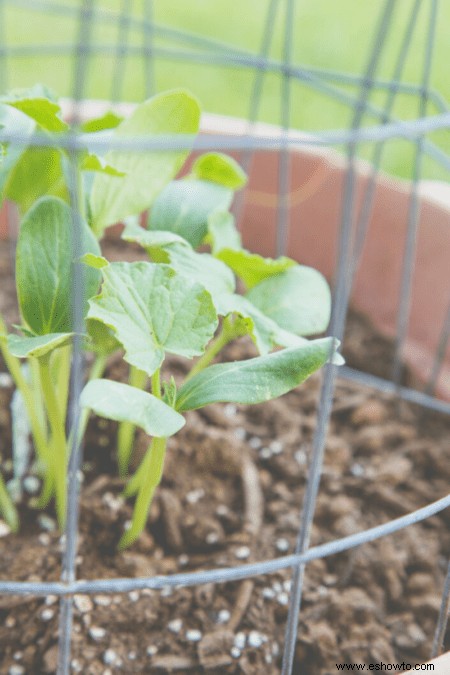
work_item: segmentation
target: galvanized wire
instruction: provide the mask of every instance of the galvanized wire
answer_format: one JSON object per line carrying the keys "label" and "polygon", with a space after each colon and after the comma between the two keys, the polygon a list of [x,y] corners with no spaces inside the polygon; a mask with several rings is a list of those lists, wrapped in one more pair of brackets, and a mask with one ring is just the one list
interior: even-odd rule
{"label": "galvanized wire", "polygon": [[[311,462],[308,471],[308,477],[302,510],[301,523],[296,549],[297,554],[305,552],[309,548],[311,530],[314,516],[322,469],[326,438],[332,407],[337,366],[329,364],[325,368],[323,384],[321,391],[317,426],[313,437]],[[354,143],[350,143],[348,149],[348,166],[344,193],[340,232],[336,281],[333,297],[333,306],[329,330],[331,335],[341,339],[343,334],[345,319],[347,271],[350,263],[351,234],[354,204],[355,176],[355,160],[356,148]],[[294,570],[285,639],[282,669],[282,675],[290,675],[293,668],[305,571],[305,564],[300,564]],[[360,98],[354,114],[352,129],[357,131],[363,118],[371,89],[369,83],[375,72],[387,34],[394,6],[394,0],[387,0],[374,40],[374,44],[361,91]]]}
{"label": "galvanized wire", "polygon": [[278,197],[277,220],[275,252],[277,256],[283,255],[287,252],[289,223],[290,159],[288,133],[291,123],[291,79],[286,71],[292,64],[294,17],[294,0],[286,0],[283,54],[283,64],[285,69],[281,81],[281,127],[282,131],[281,138],[282,143],[279,154],[278,165]]}
{"label": "galvanized wire", "polygon": [[426,384],[425,389],[425,393],[429,395],[434,393],[449,342],[450,338],[450,302],[446,314],[443,324],[441,333],[435,355],[428,382]]}
{"label": "galvanized wire", "polygon": [[[365,242],[374,203],[377,185],[377,178],[380,170],[382,157],[385,144],[381,142],[375,146],[371,162],[371,167],[369,179],[365,188],[363,201],[358,215],[352,247],[351,261],[349,262],[342,312],[346,314],[350,298],[351,290],[355,277],[360,265]],[[392,82],[397,84],[401,79],[409,50],[412,44],[413,33],[416,26],[420,8],[422,4],[420,0],[415,0],[402,42],[394,69]],[[383,124],[389,122],[398,91],[398,87],[393,86],[388,92],[384,108]]]}
{"label": "galvanized wire", "polygon": [[[402,354],[407,334],[412,295],[412,287],[420,212],[420,202],[418,188],[422,172],[422,165],[424,153],[423,140],[420,136],[417,140],[417,147],[411,187],[410,206],[408,214],[406,239],[405,243],[399,299],[397,329],[392,378],[395,383],[399,385],[403,371]],[[437,19],[438,0],[430,0],[430,13],[428,35],[425,52],[422,82],[422,93],[420,97],[418,114],[420,118],[424,118],[427,112],[428,96],[428,91],[430,84],[432,57]]]}
{"label": "galvanized wire", "polygon": [[121,578],[75,581],[71,583],[55,582],[26,582],[0,581],[0,595],[25,595],[44,596],[52,594],[60,596],[66,596],[78,594],[125,593],[133,590],[152,589],[157,590],[195,586],[201,584],[232,582],[273,573],[343,552],[392,534],[432,517],[450,507],[450,494],[420,509],[383,524],[331,542],[310,548],[302,554],[294,554],[265,561],[224,568],[187,573],[135,578]]}
{"label": "galvanized wire", "polygon": [[133,10],[133,0],[121,0],[121,7],[117,23],[118,30],[116,46],[116,51],[110,99],[113,104],[123,100],[123,87],[129,44],[130,20]]}
{"label": "galvanized wire", "polygon": [[144,87],[146,98],[150,97],[155,91],[156,86],[155,82],[154,61],[154,56],[153,52],[154,44],[154,37],[153,4],[153,0],[143,0],[143,9],[145,20],[142,31],[142,46],[143,58],[144,80]]}
{"label": "galvanized wire", "polygon": [[[57,134],[34,133],[25,138],[19,133],[5,129],[0,129],[0,142],[28,146],[60,148],[77,151],[81,151],[88,147],[94,152],[104,153],[112,149],[142,153],[157,151],[189,150],[198,151],[227,150],[279,150],[284,144],[280,134],[267,135],[263,134],[256,136],[229,134],[210,134],[196,137],[184,134],[153,136],[113,137],[105,133],[97,136],[93,134],[71,134],[62,132]],[[339,130],[289,135],[289,144],[291,148],[336,146],[369,142],[374,143],[397,139],[403,139],[413,142],[422,135],[450,128],[450,112],[421,119],[398,122],[377,126],[352,130]],[[450,158],[445,154],[441,157],[434,156],[445,169],[450,170]]]}
{"label": "galvanized wire", "polygon": [[441,652],[443,647],[444,639],[450,611],[450,562],[449,560],[443,591],[440,610],[437,624],[435,632],[431,654],[431,658],[438,656]]}
{"label": "galvanized wire", "polygon": [[[261,102],[263,87],[266,71],[261,69],[255,69],[255,74],[253,80],[248,113],[247,135],[252,136],[251,131],[252,125],[257,121]],[[268,6],[259,54],[260,58],[267,58],[270,50],[275,30],[275,24],[277,16],[277,12],[280,5],[279,0],[270,0]],[[237,227],[241,229],[241,219],[245,202],[245,191],[239,191],[235,198],[233,206],[233,212],[235,216]],[[249,174],[254,152],[247,150],[241,154],[240,163],[245,172]]]}
{"label": "galvanized wire", "polygon": [[[82,445],[77,433],[70,433],[69,456],[67,478],[67,512],[62,565],[62,582],[75,583],[79,512],[79,479],[82,462]],[[83,267],[79,264],[73,277],[72,297],[73,327],[74,334],[70,384],[69,417],[69,432],[79,428],[80,408],[79,403],[84,378],[83,335],[85,331],[84,314],[84,290],[85,276]],[[89,55],[89,47],[91,39],[93,0],[82,0],[79,11],[79,28],[73,82],[73,100],[74,104],[72,124],[76,130],[81,120],[79,107],[84,95]],[[83,252],[82,217],[83,206],[80,201],[78,170],[79,158],[76,150],[70,150],[67,171],[67,182],[72,210],[72,242],[73,260],[79,260]],[[57,675],[69,675],[70,669],[73,614],[73,596],[61,597],[60,610]]]}

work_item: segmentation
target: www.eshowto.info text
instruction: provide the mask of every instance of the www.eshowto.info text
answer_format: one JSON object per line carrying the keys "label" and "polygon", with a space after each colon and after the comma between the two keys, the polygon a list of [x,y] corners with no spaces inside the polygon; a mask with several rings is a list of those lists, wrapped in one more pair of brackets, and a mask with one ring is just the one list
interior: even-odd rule
{"label": "www.eshowto.info text", "polygon": [[419,671],[427,671],[429,672],[434,671],[434,664],[429,663],[427,664],[417,664],[413,665],[409,663],[401,662],[403,663],[386,663],[382,662],[378,664],[368,664],[370,665],[362,664],[336,664],[337,671],[351,672],[354,671],[358,672],[367,671],[385,671],[396,672]]}

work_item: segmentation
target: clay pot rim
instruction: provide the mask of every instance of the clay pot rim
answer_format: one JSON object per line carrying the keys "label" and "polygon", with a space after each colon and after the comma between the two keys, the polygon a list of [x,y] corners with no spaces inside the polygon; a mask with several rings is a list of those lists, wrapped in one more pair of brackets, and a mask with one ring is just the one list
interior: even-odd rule
{"label": "clay pot rim", "polygon": [[[275,138],[286,137],[286,133],[279,125],[263,122],[249,122],[243,118],[204,112],[201,117],[201,133],[211,133],[225,135],[241,135],[248,134],[254,137],[271,137]],[[137,104],[128,102],[112,104],[107,100],[87,99],[79,103],[64,97],[61,101],[61,107],[64,119],[72,119],[75,114],[83,120],[100,115],[112,110],[123,116],[129,116]],[[289,151],[312,157],[319,157],[323,159],[334,168],[343,170],[347,169],[347,160],[344,154],[332,148],[307,144],[302,145],[301,141],[311,141],[314,137],[313,133],[292,129],[287,132],[287,140],[296,144],[289,146]],[[439,180],[424,180],[419,182],[418,189],[421,198],[448,210],[450,215],[450,183]],[[412,182],[407,179],[392,175],[380,170],[377,174],[377,182],[382,185],[393,187],[404,194],[410,194]],[[361,159],[355,159],[355,165],[357,173],[363,176],[370,176],[372,172],[372,166],[369,161]],[[280,152],[276,148],[268,152]]]}

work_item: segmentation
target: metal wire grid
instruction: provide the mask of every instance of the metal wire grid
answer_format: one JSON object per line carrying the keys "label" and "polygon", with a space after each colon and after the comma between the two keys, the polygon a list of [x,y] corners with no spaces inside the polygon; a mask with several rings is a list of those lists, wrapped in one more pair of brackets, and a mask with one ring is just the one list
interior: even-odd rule
{"label": "metal wire grid", "polygon": [[[75,48],[73,98],[76,112],[81,110],[90,58],[94,55],[111,54],[115,55],[115,70],[110,97],[112,102],[121,101],[125,69],[125,58],[138,52],[144,65],[146,94],[150,95],[154,87],[153,63],[156,57],[253,69],[254,75],[248,119],[250,123],[258,119],[264,78],[269,71],[279,73],[281,78],[281,134],[277,137],[255,138],[250,135],[200,138],[194,142],[194,149],[241,149],[243,167],[249,168],[254,151],[265,148],[280,149],[279,196],[277,253],[286,251],[288,227],[289,148],[298,144],[320,146],[341,144],[346,150],[348,168],[344,190],[333,308],[329,332],[339,338],[343,336],[352,283],[360,261],[374,200],[376,180],[380,168],[385,141],[395,138],[406,138],[416,147],[401,287],[395,355],[392,382],[345,367],[338,370],[330,364],[325,368],[311,462],[295,554],[276,559],[224,569],[146,578],[76,581],[75,566],[78,525],[78,471],[81,465],[82,449],[75,441],[70,453],[67,518],[61,582],[0,582],[0,594],[61,595],[58,673],[66,675],[70,670],[73,594],[78,593],[117,593],[146,588],[156,589],[233,581],[292,567],[293,578],[281,675],[289,675],[292,671],[305,567],[311,560],[326,557],[387,535],[439,513],[450,505],[450,495],[396,520],[311,549],[309,543],[336,377],[348,378],[381,391],[387,391],[431,409],[450,413],[450,404],[432,397],[450,335],[450,307],[444,323],[430,376],[423,393],[400,386],[402,371],[402,350],[408,326],[419,212],[418,188],[424,155],[431,156],[446,169],[450,170],[450,158],[425,136],[432,130],[450,128],[450,111],[441,96],[429,87],[438,0],[414,0],[390,81],[377,78],[377,69],[392,22],[395,0],[385,0],[366,70],[360,77],[322,69],[299,66],[292,63],[295,0],[268,0],[260,53],[256,55],[221,42],[157,24],[153,20],[153,0],[143,0],[144,18],[135,18],[132,0],[121,0],[119,13],[98,9],[94,0],[80,0],[78,6],[43,0],[13,0],[15,6],[49,13],[77,21],[78,35]],[[317,133],[307,139],[290,135],[291,89],[294,80],[347,104],[353,112],[351,129]],[[76,154],[83,146],[83,136],[73,132],[55,137],[34,135],[25,139],[12,134],[2,140],[39,146],[52,145],[67,148],[71,157],[70,194],[74,212],[74,255],[80,252],[76,181]],[[73,45],[6,45],[2,19],[9,0],[0,0],[0,79],[4,89],[8,87],[8,59],[28,55],[59,55],[73,52]],[[421,81],[418,85],[401,82],[403,70],[420,11],[428,13],[428,33]],[[372,169],[359,213],[355,216],[355,161],[359,143],[369,140],[374,143]],[[165,139],[126,139],[114,146],[143,152],[192,146],[192,139],[179,136]],[[77,403],[82,387],[83,364],[81,346],[75,337],[70,411],[71,425],[76,424],[79,413]],[[436,656],[442,647],[450,601],[450,568],[449,564],[431,655]],[[403,122],[392,116],[394,103],[398,93],[407,93],[419,100],[416,120]],[[116,46],[92,44],[92,27],[97,20],[118,25],[118,37]],[[269,58],[275,17],[285,10],[283,61]],[[75,334],[82,334],[83,326],[80,286],[84,279],[77,277],[73,288]],[[370,96],[375,89],[384,89],[387,93],[384,108],[371,104]],[[184,49],[154,46],[155,35],[189,47]],[[142,34],[141,48],[128,45],[130,30]],[[379,125],[362,129],[363,117],[374,116]],[[352,84],[356,93],[351,93],[339,87]],[[243,208],[238,199],[235,209],[239,217]],[[431,104],[438,113],[427,116]],[[355,235],[351,245],[353,222]]]}

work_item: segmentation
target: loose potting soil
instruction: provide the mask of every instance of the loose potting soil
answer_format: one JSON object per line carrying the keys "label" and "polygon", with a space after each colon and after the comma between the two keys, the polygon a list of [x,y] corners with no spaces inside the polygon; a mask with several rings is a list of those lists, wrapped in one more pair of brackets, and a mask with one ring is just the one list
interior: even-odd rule
{"label": "loose potting soil", "polygon": [[[296,390],[278,400],[257,406],[214,405],[188,414],[187,426],[169,442],[163,481],[152,506],[146,531],[135,545],[120,554],[115,547],[131,514],[131,504],[122,499],[115,458],[115,423],[99,419],[91,420],[86,439],[77,564],[77,579],[147,576],[222,567],[284,555],[294,551],[311,451],[321,377],[318,373]],[[192,673],[270,675],[279,673],[292,574],[288,571],[235,583],[108,595],[74,596],[72,673]],[[418,663],[428,659],[439,608],[449,547],[448,514],[444,513],[400,532],[342,554],[308,563],[299,626],[294,673],[325,675],[337,672],[336,664]],[[446,494],[450,472],[450,420],[344,380],[339,379],[326,447],[325,463],[312,532],[312,546],[372,527],[412,511]],[[51,596],[44,600],[27,597],[0,597],[0,673],[55,673],[57,660],[58,599]],[[33,496],[25,491],[21,512],[21,534],[0,536],[0,578],[19,580],[58,580],[60,575],[61,544],[52,509],[42,514],[31,507]],[[392,343],[374,334],[366,319],[351,314],[343,351],[349,364],[386,377],[393,352]],[[13,288],[6,245],[0,246],[0,304],[8,319],[15,320]],[[7,469],[11,453],[9,405],[13,388],[0,388],[0,452]],[[251,343],[243,340],[228,347],[226,358],[239,359],[255,355]],[[127,374],[120,359],[113,357],[106,376],[124,380]],[[186,372],[186,362],[171,357],[168,366],[178,379]],[[135,466],[145,450],[148,440],[141,432],[136,437]]]}

